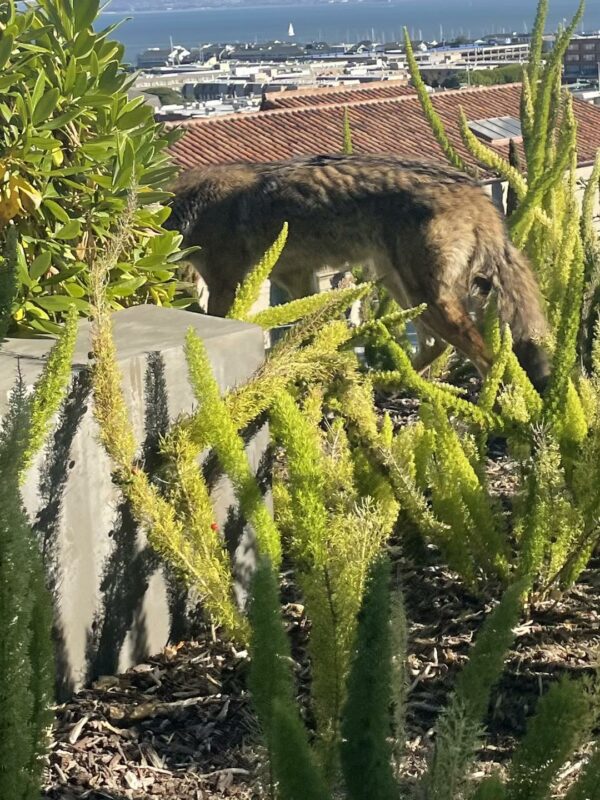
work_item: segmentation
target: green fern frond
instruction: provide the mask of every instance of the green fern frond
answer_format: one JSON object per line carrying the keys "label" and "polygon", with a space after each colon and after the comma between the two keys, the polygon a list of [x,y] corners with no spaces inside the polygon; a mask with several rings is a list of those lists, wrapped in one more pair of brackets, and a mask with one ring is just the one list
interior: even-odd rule
{"label": "green fern frond", "polygon": [[201,406],[202,415],[197,424],[206,432],[206,439],[215,450],[223,468],[232,481],[240,502],[241,510],[254,529],[260,552],[269,557],[274,566],[279,563],[281,556],[281,545],[279,533],[267,508],[248,461],[243,442],[220,394],[204,344],[191,327],[186,338],[186,354],[191,385]]}
{"label": "green fern frond", "polygon": [[45,363],[43,371],[36,383],[30,401],[30,421],[28,443],[22,458],[20,476],[22,482],[34,457],[46,438],[53,417],[58,411],[70,381],[77,330],[78,312],[72,305],[67,315],[65,324]]}
{"label": "green fern frond", "polygon": [[250,272],[242,284],[238,286],[233,304],[226,317],[231,319],[247,320],[253,306],[258,300],[261,288],[264,283],[269,277],[283,250],[288,237],[288,223],[285,222],[276,240]]}
{"label": "green fern frond", "polygon": [[359,286],[340,289],[334,289],[302,298],[280,305],[269,308],[249,317],[247,321],[260,326],[266,330],[276,327],[294,323],[301,319],[311,316],[322,310],[326,310],[329,320],[342,313],[363,297],[370,291],[372,284],[366,283]]}
{"label": "green fern frond", "polygon": [[344,110],[343,125],[343,153],[346,155],[353,155],[353,148],[352,135],[350,123],[349,110],[347,106]]}
{"label": "green fern frond", "polygon": [[526,75],[530,88],[531,100],[533,104],[537,95],[539,74],[542,68],[542,61],[543,39],[548,11],[548,6],[549,0],[539,0],[531,38],[529,60]]}
{"label": "green fern frond", "polygon": [[465,145],[477,160],[496,173],[509,184],[516,194],[518,200],[520,201],[527,195],[527,182],[518,170],[513,167],[495,151],[484,145],[470,129],[467,118],[461,107],[460,112],[460,130]]}
{"label": "green fern frond", "polygon": [[428,121],[436,139],[450,164],[461,171],[472,173],[472,171],[451,143],[447,135],[442,121],[432,102],[422,78],[415,58],[407,27],[404,30],[404,39],[406,56],[412,83],[416,91],[424,113]]}
{"label": "green fern frond", "polygon": [[581,681],[574,681],[564,678],[552,686],[539,702],[534,717],[530,720],[526,735],[521,741],[511,762],[507,787],[507,800],[546,800],[552,782],[558,771],[590,730],[592,719],[590,703]]}

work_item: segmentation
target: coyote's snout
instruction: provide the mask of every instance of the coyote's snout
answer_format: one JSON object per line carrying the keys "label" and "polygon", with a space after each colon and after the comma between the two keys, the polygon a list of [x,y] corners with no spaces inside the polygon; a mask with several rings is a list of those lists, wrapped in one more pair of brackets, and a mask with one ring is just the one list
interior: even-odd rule
{"label": "coyote's snout", "polygon": [[314,272],[318,267],[369,264],[396,300],[404,307],[425,303],[428,307],[417,323],[420,346],[415,365],[422,369],[442,351],[444,341],[453,345],[485,372],[491,363],[481,334],[482,312],[490,291],[496,293],[500,317],[512,330],[516,354],[534,383],[541,388],[549,374],[548,358],[538,341],[547,332],[539,292],[527,259],[509,242],[503,219],[481,187],[464,174],[438,164],[407,161],[387,156],[323,156],[263,164],[238,164],[194,169],[182,175],[171,189],[175,195],[168,225],[183,232],[185,246],[198,245],[202,248],[192,259],[209,290],[208,313],[223,316],[232,303],[236,287],[277,236],[285,220],[289,223],[288,242],[271,278],[295,298],[314,292]]}

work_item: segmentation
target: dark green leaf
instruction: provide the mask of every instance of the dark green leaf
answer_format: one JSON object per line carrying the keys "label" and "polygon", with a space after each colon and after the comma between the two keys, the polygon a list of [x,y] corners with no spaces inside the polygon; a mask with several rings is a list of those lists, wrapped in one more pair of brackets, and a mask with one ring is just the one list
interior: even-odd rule
{"label": "dark green leaf", "polygon": [[17,243],[16,247],[17,261],[17,276],[23,285],[29,288],[32,286],[33,282],[30,277],[27,267],[27,264],[24,251],[21,244]]}
{"label": "dark green leaf", "polygon": [[68,223],[70,220],[68,213],[55,201],[48,198],[43,200],[43,206],[47,208],[50,212],[56,219],[64,224]]}
{"label": "dark green leaf", "polygon": [[49,320],[35,319],[28,321],[32,328],[41,332],[53,334],[53,335],[60,334],[63,330],[62,326]]}
{"label": "dark green leaf", "polygon": [[99,9],[99,0],[75,0],[74,17],[75,15],[75,29],[79,31],[90,27],[98,15]]}
{"label": "dark green leaf", "polygon": [[46,84],[46,80],[44,72],[40,72],[34,87],[31,97],[32,104],[34,108],[37,106],[43,95]]}
{"label": "dark green leaf", "polygon": [[44,297],[36,297],[35,301],[41,308],[51,312],[64,311],[68,310],[70,306],[75,303],[75,299],[68,296],[60,295],[51,295]]}
{"label": "dark green leaf", "polygon": [[[77,36],[74,43],[72,51],[74,56],[78,59],[83,59],[91,53],[95,44],[95,36],[87,30],[82,30]],[[95,73],[93,77],[98,77]]]}
{"label": "dark green leaf", "polygon": [[68,240],[73,239],[79,236],[81,232],[81,225],[79,220],[71,220],[61,228],[54,234],[54,238]]}
{"label": "dark green leaf", "polygon": [[32,118],[33,124],[37,125],[50,119],[53,112],[56,108],[60,95],[58,88],[52,88],[43,95],[35,107]]}
{"label": "dark green leaf", "polygon": [[63,127],[67,124],[75,119],[83,113],[83,109],[74,106],[67,111],[62,113],[53,118],[40,127],[41,129],[54,130]]}
{"label": "dark green leaf", "polygon": [[143,276],[139,276],[134,278],[130,278],[126,280],[120,281],[111,285],[107,289],[107,295],[110,297],[126,297],[135,293],[146,282],[146,278]]}
{"label": "dark green leaf", "polygon": [[117,127],[121,130],[130,130],[137,127],[152,117],[152,111],[150,107],[151,106],[143,105],[120,116],[117,122]]}
{"label": "dark green leaf", "polygon": [[30,275],[32,279],[37,280],[44,274],[47,272],[51,264],[52,256],[50,252],[46,251],[38,256],[32,263],[29,270]]}
{"label": "dark green leaf", "polygon": [[4,67],[11,55],[13,49],[14,41],[14,37],[10,35],[4,35],[0,41],[0,68]]}

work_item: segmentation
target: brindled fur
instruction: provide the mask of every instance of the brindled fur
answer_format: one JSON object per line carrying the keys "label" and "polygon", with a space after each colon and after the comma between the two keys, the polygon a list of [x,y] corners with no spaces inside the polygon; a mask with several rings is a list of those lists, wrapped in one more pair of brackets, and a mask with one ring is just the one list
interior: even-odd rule
{"label": "brindled fur", "polygon": [[420,347],[415,366],[423,368],[442,351],[446,341],[470,358],[483,374],[491,363],[482,336],[483,306],[492,289],[496,292],[501,319],[511,326],[517,356],[536,385],[542,387],[549,374],[548,359],[539,341],[548,331],[539,291],[527,259],[510,243],[502,217],[482,188],[468,176],[440,164],[402,160],[394,156],[322,156],[269,163],[244,163],[193,169],[181,175],[173,186],[172,215],[166,224],[183,232],[185,246],[199,245],[202,249],[191,258],[209,290],[208,312],[217,316],[226,314],[238,285],[280,232],[284,220],[290,224],[287,244],[271,278],[296,298],[315,292],[314,271],[320,267],[369,264],[402,307],[426,303],[428,308],[417,323]]}

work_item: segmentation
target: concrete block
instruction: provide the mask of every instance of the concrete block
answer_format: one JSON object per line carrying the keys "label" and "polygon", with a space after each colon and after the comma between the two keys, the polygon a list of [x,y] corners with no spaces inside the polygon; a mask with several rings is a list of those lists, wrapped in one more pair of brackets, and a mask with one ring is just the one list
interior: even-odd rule
{"label": "concrete block", "polygon": [[[100,443],[92,411],[88,353],[90,349],[89,323],[81,323],[74,360],[72,384],[55,430],[28,475],[23,492],[24,501],[43,550],[49,581],[56,598],[56,638],[60,697],[65,697],[99,676],[123,670],[186,634],[190,624],[189,599],[168,568],[163,566],[132,519],[130,510],[111,480],[111,465]],[[177,310],[145,306],[122,311],[114,315],[114,331],[125,396],[147,470],[153,471],[158,437],[179,414],[192,411],[196,404],[188,379],[184,348],[185,333],[191,325],[204,341],[220,387],[224,390],[246,381],[265,358],[263,330],[251,325]],[[53,341],[48,338],[8,340],[0,348],[0,414],[5,412],[18,367],[28,386],[36,381]],[[215,505],[215,519],[228,535],[241,585],[251,566],[252,548],[243,532],[229,481],[220,474],[217,465],[204,464]],[[248,452],[253,468],[258,471],[267,442],[267,431],[263,428],[248,434]]]}

